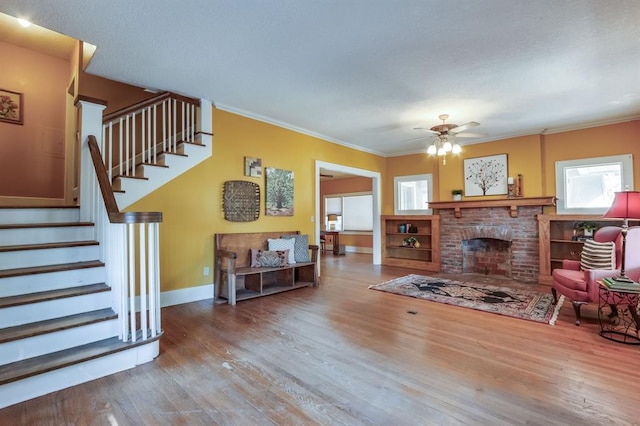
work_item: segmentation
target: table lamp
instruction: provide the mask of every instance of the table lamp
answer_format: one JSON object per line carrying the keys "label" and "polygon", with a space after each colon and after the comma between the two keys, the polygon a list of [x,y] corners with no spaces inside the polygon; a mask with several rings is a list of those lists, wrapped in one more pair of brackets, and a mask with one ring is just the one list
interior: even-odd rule
{"label": "table lamp", "polygon": [[632,280],[626,277],[625,272],[626,238],[628,230],[628,219],[640,219],[640,191],[623,191],[621,192],[616,192],[614,200],[609,210],[605,213],[604,217],[609,218],[617,218],[623,220],[622,231],[621,230],[622,238],[621,267],[620,276],[612,279],[621,282],[632,282]]}

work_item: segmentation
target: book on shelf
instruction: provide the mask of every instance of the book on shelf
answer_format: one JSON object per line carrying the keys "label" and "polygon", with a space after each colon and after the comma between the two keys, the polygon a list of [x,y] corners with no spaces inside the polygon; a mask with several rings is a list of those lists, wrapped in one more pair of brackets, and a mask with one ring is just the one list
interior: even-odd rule
{"label": "book on shelf", "polygon": [[640,283],[634,282],[629,279],[616,279],[616,277],[606,277],[601,280],[604,286],[609,289],[614,290],[620,290],[629,291],[640,292]]}

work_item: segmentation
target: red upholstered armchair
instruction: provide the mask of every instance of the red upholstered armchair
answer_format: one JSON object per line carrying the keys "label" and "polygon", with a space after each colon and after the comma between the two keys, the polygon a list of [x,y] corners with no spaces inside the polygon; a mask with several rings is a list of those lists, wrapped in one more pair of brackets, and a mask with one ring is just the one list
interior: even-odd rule
{"label": "red upholstered armchair", "polygon": [[[562,269],[555,269],[552,273],[552,293],[554,297],[554,305],[558,300],[558,293],[571,300],[576,314],[576,325],[580,325],[581,321],[580,308],[582,304],[598,302],[598,279],[620,275],[620,269],[622,244],[621,227],[607,226],[598,230],[594,236],[594,240],[600,242],[614,241],[616,249],[615,254],[616,269],[594,269],[584,270],[580,269],[581,262],[576,260],[563,260]],[[634,270],[640,268],[640,227],[633,227],[628,230],[626,241],[625,260],[625,270]]]}

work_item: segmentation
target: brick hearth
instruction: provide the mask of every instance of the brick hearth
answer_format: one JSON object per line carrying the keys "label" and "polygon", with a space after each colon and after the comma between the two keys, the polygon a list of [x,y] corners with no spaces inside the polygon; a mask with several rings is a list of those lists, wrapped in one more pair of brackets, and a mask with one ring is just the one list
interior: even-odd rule
{"label": "brick hearth", "polygon": [[440,236],[441,268],[444,273],[463,273],[463,241],[479,238],[495,239],[509,242],[511,257],[510,273],[512,278],[519,281],[530,283],[537,283],[538,277],[538,231],[536,215],[542,213],[542,206],[519,206],[517,210],[517,217],[512,217],[512,212],[506,207],[476,208],[466,208],[460,218],[456,218],[454,209],[444,208],[439,209],[441,229]]}

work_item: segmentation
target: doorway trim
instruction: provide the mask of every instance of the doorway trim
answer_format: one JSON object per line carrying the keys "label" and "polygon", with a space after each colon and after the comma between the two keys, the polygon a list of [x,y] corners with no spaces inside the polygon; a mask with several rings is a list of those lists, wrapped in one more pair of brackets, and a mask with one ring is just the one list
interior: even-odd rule
{"label": "doorway trim", "polygon": [[352,175],[371,178],[372,180],[373,212],[373,265],[381,265],[381,235],[380,222],[381,200],[380,196],[381,192],[381,176],[379,172],[362,169],[316,160],[315,167],[315,241],[319,241],[320,237],[320,225],[325,222],[320,220],[320,170],[325,169],[333,171],[347,173]]}

